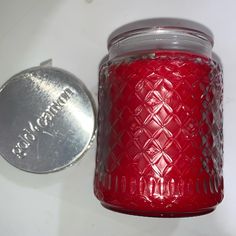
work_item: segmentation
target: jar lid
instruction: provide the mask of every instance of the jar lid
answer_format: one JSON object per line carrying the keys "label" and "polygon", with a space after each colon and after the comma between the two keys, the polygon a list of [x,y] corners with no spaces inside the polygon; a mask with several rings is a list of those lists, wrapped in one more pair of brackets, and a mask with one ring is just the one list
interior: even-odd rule
{"label": "jar lid", "polygon": [[96,117],[95,104],[90,93],[83,83],[78,78],[66,71],[58,68],[38,66],[33,68],[28,69],[15,75],[4,84],[0,90],[0,154],[12,165],[22,170],[35,173],[47,173],[59,170],[71,165],[81,157],[90,146],[95,136],[96,124]]}

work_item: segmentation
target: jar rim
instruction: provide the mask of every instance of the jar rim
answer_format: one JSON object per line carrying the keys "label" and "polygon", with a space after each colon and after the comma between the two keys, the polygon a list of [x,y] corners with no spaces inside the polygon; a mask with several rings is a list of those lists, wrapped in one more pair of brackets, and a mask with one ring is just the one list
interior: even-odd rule
{"label": "jar rim", "polygon": [[212,48],[214,44],[214,37],[212,31],[206,26],[198,22],[182,18],[159,17],[157,18],[151,18],[143,19],[131,22],[123,25],[114,30],[110,35],[108,39],[107,45],[109,50],[111,46],[123,40],[128,39],[134,36],[141,36],[147,34],[151,35],[152,34],[156,36],[155,34],[164,34],[162,33],[168,34],[168,31],[173,37],[175,33],[176,36],[181,35],[191,36],[202,40],[209,43]]}

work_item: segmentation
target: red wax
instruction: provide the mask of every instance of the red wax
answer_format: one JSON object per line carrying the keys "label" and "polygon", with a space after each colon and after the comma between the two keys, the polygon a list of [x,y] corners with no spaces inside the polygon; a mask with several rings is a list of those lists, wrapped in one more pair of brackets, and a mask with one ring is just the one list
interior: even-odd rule
{"label": "red wax", "polygon": [[133,214],[151,216],[185,216],[198,215],[211,212],[223,197],[222,156],[223,151],[222,122],[222,83],[221,68],[212,60],[193,54],[178,51],[160,51],[155,53],[144,55],[134,58],[129,57],[111,62],[101,71],[99,92],[98,146],[95,179],[95,193],[97,197],[105,207],[118,211]]}

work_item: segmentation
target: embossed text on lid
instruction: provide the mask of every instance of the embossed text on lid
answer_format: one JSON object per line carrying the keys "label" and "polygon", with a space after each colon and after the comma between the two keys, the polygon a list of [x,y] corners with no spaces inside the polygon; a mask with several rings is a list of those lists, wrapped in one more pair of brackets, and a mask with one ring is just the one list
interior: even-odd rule
{"label": "embossed text on lid", "polygon": [[22,72],[12,77],[0,90],[0,109],[1,113],[0,120],[0,154],[10,163],[16,167],[23,170],[36,173],[46,173],[59,170],[67,166],[72,164],[81,157],[88,148],[93,140],[96,127],[96,114],[93,100],[89,92],[80,80],[70,73],[58,68],[50,67],[35,67]]}

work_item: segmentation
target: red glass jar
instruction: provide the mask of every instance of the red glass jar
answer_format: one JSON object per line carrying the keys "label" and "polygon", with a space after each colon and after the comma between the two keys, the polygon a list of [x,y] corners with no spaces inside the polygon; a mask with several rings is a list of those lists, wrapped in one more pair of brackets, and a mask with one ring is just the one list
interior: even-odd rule
{"label": "red glass jar", "polygon": [[222,202],[223,194],[222,159],[223,153],[222,98],[223,89],[221,64],[212,58],[212,50],[213,42],[211,34],[207,31],[179,26],[157,24],[147,27],[135,28],[111,37],[108,42],[109,52],[109,59],[100,67],[98,131],[97,153],[94,189],[97,197],[105,207],[116,211],[132,214],[150,216],[165,216],[169,217],[201,215],[213,211],[218,203]]}

